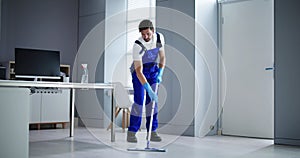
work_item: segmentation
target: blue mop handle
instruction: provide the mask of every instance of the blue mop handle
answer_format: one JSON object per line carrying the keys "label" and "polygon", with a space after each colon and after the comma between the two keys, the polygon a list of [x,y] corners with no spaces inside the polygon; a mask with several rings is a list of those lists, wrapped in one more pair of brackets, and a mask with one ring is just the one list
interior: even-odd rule
{"label": "blue mop handle", "polygon": [[[145,148],[150,148],[150,140],[152,128],[153,118],[155,105],[155,101],[152,101],[152,105],[151,114],[149,128],[147,142],[147,147]],[[155,89],[154,90],[155,94],[157,94],[158,86],[157,82],[156,84],[155,82]]]}

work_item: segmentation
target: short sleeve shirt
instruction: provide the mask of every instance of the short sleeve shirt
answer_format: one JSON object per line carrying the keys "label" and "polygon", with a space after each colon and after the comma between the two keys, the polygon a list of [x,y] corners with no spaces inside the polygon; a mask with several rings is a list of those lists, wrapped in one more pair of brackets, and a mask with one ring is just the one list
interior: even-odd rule
{"label": "short sleeve shirt", "polygon": [[[157,34],[155,33],[154,32],[153,37],[150,41],[147,42],[141,37],[140,36],[138,40],[144,45],[147,50],[153,49],[156,48],[157,38]],[[143,56],[145,52],[140,53],[142,49],[143,48],[139,45],[135,43],[134,42],[133,49],[133,60],[136,61],[141,61]],[[162,51],[164,51],[164,47],[165,43],[164,36],[160,33],[159,33],[162,46],[159,50]]]}

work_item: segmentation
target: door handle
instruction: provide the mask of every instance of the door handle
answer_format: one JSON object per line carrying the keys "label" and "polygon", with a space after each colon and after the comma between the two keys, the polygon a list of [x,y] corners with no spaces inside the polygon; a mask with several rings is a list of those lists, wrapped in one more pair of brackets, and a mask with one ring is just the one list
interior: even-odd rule
{"label": "door handle", "polygon": [[265,70],[268,71],[274,70],[274,68],[272,67],[266,67]]}

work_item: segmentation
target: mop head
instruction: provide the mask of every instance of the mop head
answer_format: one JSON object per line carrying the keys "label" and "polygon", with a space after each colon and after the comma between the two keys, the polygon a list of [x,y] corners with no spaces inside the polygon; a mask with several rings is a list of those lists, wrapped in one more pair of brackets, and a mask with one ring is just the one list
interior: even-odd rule
{"label": "mop head", "polygon": [[154,152],[166,152],[166,150],[165,149],[151,148],[143,148],[145,149],[137,148],[129,148],[126,150],[131,151],[139,151]]}

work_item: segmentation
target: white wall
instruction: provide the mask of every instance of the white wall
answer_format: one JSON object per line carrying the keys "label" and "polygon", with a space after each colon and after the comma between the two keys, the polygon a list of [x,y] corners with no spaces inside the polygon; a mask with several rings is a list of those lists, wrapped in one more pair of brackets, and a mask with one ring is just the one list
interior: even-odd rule
{"label": "white wall", "polygon": [[217,0],[203,0],[199,1],[195,1],[196,11],[195,17],[196,23],[195,30],[196,28],[195,44],[196,42],[195,59],[195,64],[196,80],[195,86],[198,86],[198,90],[196,87],[195,106],[195,135],[200,137],[205,135],[210,132],[212,126],[214,126],[213,131],[209,134],[215,134],[217,129],[216,125],[218,117],[218,51],[217,47],[218,37],[218,17]]}
{"label": "white wall", "polygon": [[[126,45],[127,45],[126,40],[127,40],[126,33],[126,17],[127,1],[121,0],[116,0],[112,1],[106,1],[105,27],[106,31],[105,32],[105,51],[104,74],[104,82],[120,82],[125,85],[126,81],[127,71],[129,69],[126,64],[125,55],[127,50]],[[110,116],[111,106],[105,106],[104,109],[106,115],[104,123],[106,127],[110,121]],[[111,105],[110,103],[111,101],[110,96],[105,95],[104,101],[104,105]]]}
{"label": "white wall", "polygon": [[105,35],[105,82],[114,82],[119,81],[125,84],[126,80],[124,76],[126,76],[127,69],[126,67],[126,60],[122,60],[124,56],[127,51],[126,44],[127,46],[126,26],[126,18],[127,1],[121,0],[115,0],[113,1],[107,1],[106,3],[105,26],[106,30]]}

